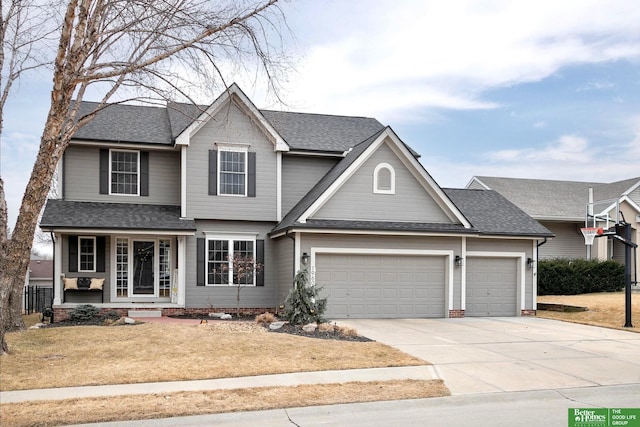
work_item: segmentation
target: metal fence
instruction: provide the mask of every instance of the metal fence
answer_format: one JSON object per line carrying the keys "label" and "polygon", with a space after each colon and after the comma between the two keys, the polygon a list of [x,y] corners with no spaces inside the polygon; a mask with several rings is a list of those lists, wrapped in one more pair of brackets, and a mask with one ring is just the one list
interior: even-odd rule
{"label": "metal fence", "polygon": [[26,286],[24,294],[24,308],[26,314],[41,313],[44,308],[52,306],[53,300],[53,287]]}

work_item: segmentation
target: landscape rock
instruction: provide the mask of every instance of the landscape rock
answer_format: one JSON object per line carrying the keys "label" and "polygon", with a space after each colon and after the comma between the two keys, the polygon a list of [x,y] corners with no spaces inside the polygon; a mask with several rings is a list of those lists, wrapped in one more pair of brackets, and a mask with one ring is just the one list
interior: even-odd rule
{"label": "landscape rock", "polygon": [[226,315],[224,312],[211,312],[213,313],[208,313],[208,316],[212,318],[221,318]]}
{"label": "landscape rock", "polygon": [[231,320],[232,318],[233,317],[229,314],[224,314],[219,318],[222,320]]}
{"label": "landscape rock", "polygon": [[316,323],[309,323],[311,324],[304,325],[302,328],[304,332],[309,333],[315,332],[318,327]]}
{"label": "landscape rock", "polygon": [[35,324],[28,329],[37,329],[47,326],[43,323],[37,323]]}
{"label": "landscape rock", "polygon": [[124,319],[124,323],[127,324],[135,324],[136,322],[137,321],[131,318],[127,317],[125,318]]}
{"label": "landscape rock", "polygon": [[281,321],[275,321],[277,322],[273,322],[269,325],[269,329],[272,330],[276,330],[280,329],[284,326],[285,322]]}

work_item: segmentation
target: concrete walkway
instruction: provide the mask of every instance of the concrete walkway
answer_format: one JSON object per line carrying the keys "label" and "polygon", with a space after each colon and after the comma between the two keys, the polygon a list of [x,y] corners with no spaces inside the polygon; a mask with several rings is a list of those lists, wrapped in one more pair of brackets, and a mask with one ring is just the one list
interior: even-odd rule
{"label": "concrete walkway", "polygon": [[380,368],[309,372],[204,380],[129,384],[77,387],[55,388],[0,392],[0,403],[11,403],[40,400],[53,400],[77,398],[96,397],[189,391],[202,391],[258,387],[291,386],[307,384],[316,384],[337,383],[359,381],[382,381],[404,379],[427,380],[437,378],[435,370],[429,365],[408,367]]}

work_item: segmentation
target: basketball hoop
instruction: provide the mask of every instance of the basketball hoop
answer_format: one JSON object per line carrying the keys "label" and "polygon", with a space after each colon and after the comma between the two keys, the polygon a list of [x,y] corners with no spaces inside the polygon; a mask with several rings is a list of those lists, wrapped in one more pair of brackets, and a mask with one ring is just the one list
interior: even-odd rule
{"label": "basketball hoop", "polygon": [[581,228],[581,231],[585,239],[585,245],[592,245],[595,237],[597,236],[595,235],[602,235],[604,232],[603,228],[599,227],[587,227],[585,228]]}

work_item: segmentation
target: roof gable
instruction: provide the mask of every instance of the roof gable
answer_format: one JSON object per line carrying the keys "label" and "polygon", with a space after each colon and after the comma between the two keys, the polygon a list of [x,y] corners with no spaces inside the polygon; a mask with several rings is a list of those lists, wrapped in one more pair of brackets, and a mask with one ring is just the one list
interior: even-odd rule
{"label": "roof gable", "polygon": [[468,221],[422,166],[391,128],[387,127],[352,148],[341,161],[332,168],[285,217],[273,230],[275,232],[292,226],[297,223],[306,223],[323,206],[325,202],[333,196],[350,176],[357,171],[360,167],[383,142],[388,141],[400,159],[404,162],[405,166],[412,168],[414,173],[421,178],[424,187],[434,198],[443,210],[448,214],[452,221],[461,224],[466,228],[472,228]]}
{"label": "roof gable", "polygon": [[[358,168],[348,177],[343,180],[340,186],[309,219],[371,221],[389,221],[431,223],[460,223],[459,219],[455,217],[439,199],[440,197],[418,172],[404,160],[389,137],[385,137],[380,144],[375,145],[366,159],[362,159]],[[394,183],[392,191],[382,193],[374,191],[375,175],[380,168],[384,168],[393,178]]]}
{"label": "roof gable", "polygon": [[[278,151],[288,151],[289,147],[280,135],[269,122],[234,82],[230,87],[193,121],[176,136],[175,141],[177,145],[189,145],[190,138],[194,135],[207,123],[220,112],[221,109],[230,102],[234,102],[237,106],[253,119],[266,135],[274,143],[274,149]],[[175,116],[173,120],[179,120]],[[183,111],[183,117],[185,116]]]}

